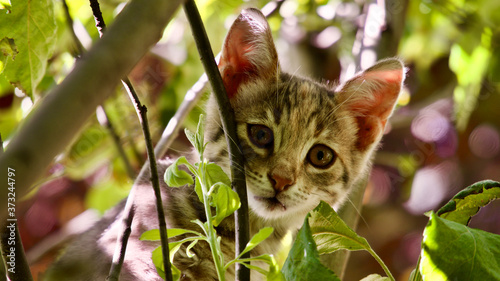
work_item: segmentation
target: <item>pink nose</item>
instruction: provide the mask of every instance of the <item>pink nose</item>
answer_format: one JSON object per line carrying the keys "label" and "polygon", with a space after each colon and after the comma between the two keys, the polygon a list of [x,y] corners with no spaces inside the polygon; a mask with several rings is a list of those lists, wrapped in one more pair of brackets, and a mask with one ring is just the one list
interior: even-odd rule
{"label": "pink nose", "polygon": [[294,180],[288,177],[279,175],[275,173],[268,175],[271,183],[273,187],[277,192],[281,192],[286,190],[291,186],[294,184]]}

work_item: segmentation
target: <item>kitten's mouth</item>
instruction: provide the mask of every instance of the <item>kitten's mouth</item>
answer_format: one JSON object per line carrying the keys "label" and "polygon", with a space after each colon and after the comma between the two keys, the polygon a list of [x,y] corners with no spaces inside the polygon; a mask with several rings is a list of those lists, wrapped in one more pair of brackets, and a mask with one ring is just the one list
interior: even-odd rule
{"label": "kitten's mouth", "polygon": [[281,211],[286,211],[286,206],[280,201],[275,197],[266,197],[254,196],[254,198],[258,201],[265,203],[267,208],[272,211],[276,209],[276,208],[280,208],[283,210]]}

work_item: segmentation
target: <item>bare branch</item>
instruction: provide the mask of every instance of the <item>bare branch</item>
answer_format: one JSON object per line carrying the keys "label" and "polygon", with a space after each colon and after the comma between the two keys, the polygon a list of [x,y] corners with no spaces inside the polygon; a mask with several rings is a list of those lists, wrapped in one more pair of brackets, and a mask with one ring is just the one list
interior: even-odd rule
{"label": "bare branch", "polygon": [[[124,79],[123,83],[136,110],[142,127],[145,139],[151,174],[151,179],[152,185],[155,195],[161,242],[164,267],[166,280],[170,281],[173,280],[170,264],[168,241],[165,218],[162,201],[155,154],[150,133],[147,116],[147,108],[141,104],[139,99],[131,83],[128,79]],[[134,210],[133,204],[135,192],[131,192],[127,200],[127,204],[131,201],[132,203],[130,215],[125,212],[123,214],[125,227],[122,239],[118,239],[108,280],[118,280],[120,272],[124,259],[127,241],[130,234],[130,226],[133,220]]]}

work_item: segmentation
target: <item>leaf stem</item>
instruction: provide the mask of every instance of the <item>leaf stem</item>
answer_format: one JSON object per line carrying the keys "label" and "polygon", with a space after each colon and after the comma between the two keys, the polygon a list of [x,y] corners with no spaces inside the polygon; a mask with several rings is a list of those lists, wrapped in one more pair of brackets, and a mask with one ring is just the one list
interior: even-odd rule
{"label": "leaf stem", "polygon": [[377,255],[375,251],[370,247],[366,249],[372,256],[380,265],[383,269],[388,277],[389,277],[391,281],[395,281],[395,279],[394,277],[387,266],[385,264],[381,258]]}
{"label": "leaf stem", "polygon": [[212,255],[215,265],[219,281],[225,281],[225,274],[222,257],[223,255],[218,242],[217,237],[217,233],[213,225],[212,221],[213,219],[210,204],[208,190],[208,175],[206,169],[206,160],[200,162],[200,182],[204,199],[204,203],[205,213],[207,219],[206,226],[206,234],[208,237],[208,241],[211,249]]}

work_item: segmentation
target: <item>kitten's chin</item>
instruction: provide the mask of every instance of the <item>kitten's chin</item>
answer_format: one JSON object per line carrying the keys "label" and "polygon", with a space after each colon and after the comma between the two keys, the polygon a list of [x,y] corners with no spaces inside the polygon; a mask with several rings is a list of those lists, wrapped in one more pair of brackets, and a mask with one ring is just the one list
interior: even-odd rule
{"label": "kitten's chin", "polygon": [[291,206],[286,203],[281,201],[275,197],[262,197],[249,194],[248,201],[249,199],[249,205],[253,212],[259,217],[266,220],[271,220],[291,218],[296,219],[303,220],[305,215],[310,211],[299,207],[302,206]]}

